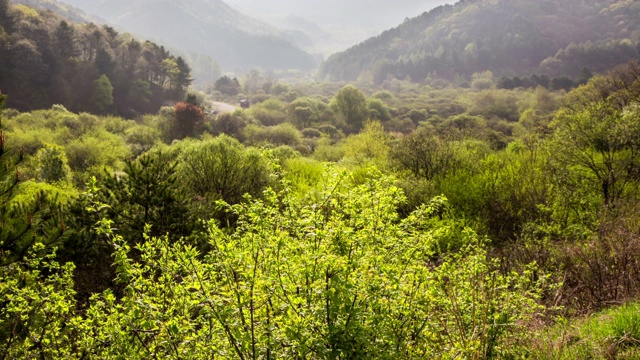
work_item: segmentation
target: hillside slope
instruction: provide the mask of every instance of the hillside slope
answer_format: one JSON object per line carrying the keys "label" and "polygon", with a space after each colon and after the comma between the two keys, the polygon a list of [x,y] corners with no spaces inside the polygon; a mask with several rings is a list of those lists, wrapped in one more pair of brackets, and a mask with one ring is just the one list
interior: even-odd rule
{"label": "hillside slope", "polygon": [[257,67],[265,69],[290,69],[311,70],[316,64],[310,55],[291,44],[279,30],[244,15],[230,7],[221,0],[195,0],[187,2],[172,0],[65,0],[65,2],[78,7],[90,14],[96,14],[113,24],[133,33],[180,49],[186,52],[195,52],[205,54],[219,61],[224,70],[244,70]]}
{"label": "hillside slope", "polygon": [[53,12],[62,10],[57,8],[48,9],[43,1],[37,7],[47,9],[37,11],[22,4],[15,4],[0,0],[0,90],[11,95],[7,99],[7,106],[22,111],[49,108],[55,104],[59,104],[74,112],[87,112],[97,114],[116,114],[128,117],[157,112],[164,103],[183,99],[192,80],[190,67],[182,57],[174,55],[161,46],[148,41],[142,42],[126,34],[120,34],[111,27],[87,23],[77,24],[64,19],[78,17],[72,9],[68,9],[69,16],[63,18]]}
{"label": "hillside slope", "polygon": [[95,23],[99,23],[98,19],[88,15],[78,8],[53,0],[12,0],[12,4],[22,4],[37,10],[49,10],[66,20],[76,23],[87,23],[91,22]]}
{"label": "hillside slope", "polygon": [[553,0],[530,1],[526,0],[462,0],[456,4],[440,6],[343,52],[333,55],[320,68],[320,78],[339,80],[371,79],[378,83],[392,77],[403,79],[408,77],[415,81],[422,81],[429,77],[451,80],[460,77],[467,78],[474,73],[490,70],[496,75],[508,76],[538,73],[554,76],[577,77],[584,66],[597,73],[640,56],[640,3],[632,0],[564,0],[560,2]]}

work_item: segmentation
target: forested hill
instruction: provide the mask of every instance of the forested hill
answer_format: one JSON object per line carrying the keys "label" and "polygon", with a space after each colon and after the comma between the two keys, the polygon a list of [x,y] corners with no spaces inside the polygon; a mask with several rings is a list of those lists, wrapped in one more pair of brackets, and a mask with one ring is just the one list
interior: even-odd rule
{"label": "forested hill", "polygon": [[575,79],[585,67],[596,73],[640,57],[640,2],[631,0],[537,0],[462,0],[456,4],[440,6],[343,52],[333,55],[322,65],[319,73],[321,78],[339,80],[371,79],[378,84],[390,77],[422,81],[430,77],[451,80],[461,77],[468,79],[472,74],[489,70],[499,76],[542,74],[552,77],[568,76]]}
{"label": "forested hill", "polygon": [[244,15],[229,6],[221,0],[193,0],[188,2],[175,0],[122,0],[114,1],[92,0],[63,0],[65,2],[81,8],[87,13],[99,15],[106,20],[131,32],[180,49],[186,52],[195,52],[205,54],[217,60],[224,70],[247,70],[257,67],[268,70],[275,69],[289,69],[312,70],[317,65],[313,57],[290,43],[285,35],[275,28]]}
{"label": "forested hill", "polygon": [[22,4],[14,5],[7,0],[0,1],[0,91],[11,94],[7,100],[7,105],[22,111],[47,108],[54,104],[61,104],[71,110],[103,114],[116,114],[127,116],[157,111],[167,99],[181,100],[191,80],[190,69],[184,59],[174,56],[156,43],[139,41],[129,35],[121,35],[113,28],[90,23],[78,24],[67,22],[50,11],[39,12]]}
{"label": "forested hill", "polygon": [[53,0],[10,0],[14,4],[22,4],[37,10],[49,10],[65,19],[65,20],[77,23],[100,22],[98,18],[91,17],[78,8]]}

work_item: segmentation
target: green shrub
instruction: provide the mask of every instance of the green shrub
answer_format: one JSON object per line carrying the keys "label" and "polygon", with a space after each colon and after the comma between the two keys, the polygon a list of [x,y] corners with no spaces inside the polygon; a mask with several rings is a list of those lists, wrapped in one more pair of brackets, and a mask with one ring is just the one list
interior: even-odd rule
{"label": "green shrub", "polygon": [[188,141],[181,144],[178,160],[179,165],[178,170],[179,177],[185,182],[193,195],[203,197],[212,196],[216,199],[221,199],[230,203],[240,203],[246,193],[259,197],[269,181],[269,171],[268,162],[256,148],[246,148],[236,140],[227,136],[221,136],[216,138],[211,138],[200,141]]}
{"label": "green shrub", "polygon": [[301,135],[297,128],[291,124],[287,123],[284,123],[279,125],[271,127],[262,127],[255,125],[250,125],[245,128],[243,132],[243,136],[247,144],[260,146],[269,145],[282,145],[295,146],[299,144],[301,140]]}
{"label": "green shrub", "polygon": [[80,138],[73,141],[64,147],[71,168],[75,171],[85,171],[93,167],[99,167],[104,166],[114,168],[121,168],[123,161],[130,156],[130,151],[121,137],[110,133],[105,130],[101,130],[86,134]]}
{"label": "green shrub", "polygon": [[71,170],[68,164],[67,158],[62,147],[54,145],[46,145],[44,148],[40,149],[36,155],[37,167],[37,179],[48,183],[63,182],[69,180]]}
{"label": "green shrub", "polygon": [[332,144],[332,142],[329,137],[323,136],[318,142],[315,149],[313,154],[313,158],[320,161],[331,162],[338,162],[343,158],[345,154],[345,150],[340,146]]}
{"label": "green shrub", "polygon": [[[430,205],[401,220],[395,209],[405,198],[389,178],[374,170],[363,185],[349,186],[348,173],[329,170],[321,175],[326,179],[303,204],[291,196],[291,189],[283,181],[280,193],[267,189],[262,200],[249,199],[238,205],[221,205],[239,218],[234,229],[223,229],[212,222],[207,225],[211,251],[204,256],[181,240],[170,241],[168,237],[148,237],[133,249],[127,241],[113,231],[114,222],[100,221],[98,234],[113,246],[113,266],[121,292],[116,296],[110,289],[92,297],[83,312],[76,310],[71,265],[59,266],[49,257],[31,251],[21,266],[0,267],[0,317],[0,352],[10,358],[69,358],[80,352],[98,358],[140,357],[229,358],[287,358],[348,359],[501,358],[523,357],[520,345],[526,340],[525,327],[539,311],[540,284],[533,281],[536,271],[531,265],[519,273],[501,271],[501,262],[489,259],[484,243],[469,229],[457,233],[457,242],[464,244],[457,253],[442,253],[435,262],[430,260],[447,207],[445,199],[435,199]],[[206,141],[205,145],[232,149],[240,145],[226,138]],[[193,142],[186,142],[184,153],[206,149]],[[101,204],[89,204],[89,210],[98,211]]]}
{"label": "green shrub", "polygon": [[306,128],[301,131],[302,135],[306,138],[318,138],[322,137],[322,132],[316,129],[310,128]]}

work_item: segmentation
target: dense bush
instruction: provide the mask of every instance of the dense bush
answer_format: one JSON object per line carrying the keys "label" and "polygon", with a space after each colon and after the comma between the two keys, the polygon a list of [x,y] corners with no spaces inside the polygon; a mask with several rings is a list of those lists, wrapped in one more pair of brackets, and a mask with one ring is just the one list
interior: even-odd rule
{"label": "dense bush", "polygon": [[290,123],[284,123],[279,125],[270,127],[262,127],[255,125],[248,125],[243,131],[242,135],[245,140],[245,142],[251,145],[257,145],[262,146],[271,144],[276,145],[286,145],[294,147],[300,143],[301,139],[301,135],[298,129]]}
{"label": "dense bush", "polygon": [[172,244],[164,237],[152,238],[137,246],[139,261],[131,259],[132,248],[111,229],[112,222],[104,220],[99,230],[112,240],[118,282],[124,287],[121,298],[108,291],[93,297],[85,313],[75,313],[71,275],[72,265],[61,266],[34,253],[28,257],[29,264],[43,264],[47,270],[44,274],[27,266],[3,267],[1,297],[9,306],[2,308],[2,351],[6,357],[69,357],[79,353],[101,358],[124,356],[151,356],[201,358],[229,357],[242,359],[266,357],[289,358],[449,358],[459,356],[474,358],[516,356],[517,345],[525,339],[521,328],[541,309],[536,303],[540,287],[533,280],[532,268],[520,274],[500,274],[498,261],[488,259],[482,243],[470,229],[458,234],[465,245],[457,255],[444,255],[438,263],[430,263],[434,241],[440,236],[439,205],[423,209],[400,221],[394,209],[404,196],[382,174],[371,174],[372,181],[350,189],[341,185],[346,174],[331,173],[330,178],[318,192],[318,201],[305,206],[296,203],[286,193],[265,192],[265,201],[252,201],[227,208],[239,217],[237,229],[229,233],[210,223],[208,236],[212,251],[202,258],[194,248],[179,241]]}
{"label": "dense bush", "polygon": [[180,145],[178,160],[179,164],[178,175],[182,183],[186,184],[191,196],[196,197],[220,199],[233,204],[241,202],[245,193],[250,194],[258,198],[269,181],[269,169],[267,159],[256,148],[245,148],[236,140],[227,136],[221,136],[216,138],[209,138],[203,141],[187,141]]}

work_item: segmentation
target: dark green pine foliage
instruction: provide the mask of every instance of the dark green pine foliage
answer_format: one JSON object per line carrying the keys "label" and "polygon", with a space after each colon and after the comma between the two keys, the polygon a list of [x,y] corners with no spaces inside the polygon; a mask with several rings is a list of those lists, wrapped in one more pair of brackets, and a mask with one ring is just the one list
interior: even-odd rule
{"label": "dark green pine foliage", "polygon": [[92,178],[86,185],[87,190],[71,202],[65,215],[65,223],[68,229],[65,234],[64,245],[57,251],[57,260],[61,263],[74,263],[74,280],[76,299],[81,307],[86,307],[92,294],[101,293],[109,288],[119,291],[116,281],[116,270],[113,266],[113,245],[108,238],[100,234],[96,230],[97,225],[106,215],[107,206],[103,203],[96,178]]}
{"label": "dark green pine foliage", "polygon": [[[60,207],[56,205],[57,201],[43,193],[38,194],[36,198],[19,202],[15,200],[14,195],[19,182],[19,165],[23,158],[22,152],[17,154],[8,147],[2,129],[1,116],[0,118],[0,266],[5,266],[22,260],[35,243],[43,243],[46,249],[60,240],[64,232],[64,224],[62,220]],[[0,93],[0,112],[4,105],[6,97]]]}
{"label": "dark green pine foliage", "polygon": [[13,19],[9,14],[9,1],[7,0],[0,0],[0,28],[2,28],[5,32],[9,32],[13,30]]}
{"label": "dark green pine foliage", "polygon": [[124,170],[124,174],[116,174],[109,176],[102,191],[104,195],[105,203],[109,206],[108,215],[114,222],[118,232],[131,243],[138,243],[144,240],[145,226],[151,225],[150,231],[145,231],[148,236],[163,236],[169,234],[169,238],[173,240],[189,235],[194,227],[194,222],[189,215],[186,198],[176,176],[176,163],[172,161],[162,153],[142,155],[137,161],[128,161]]}

